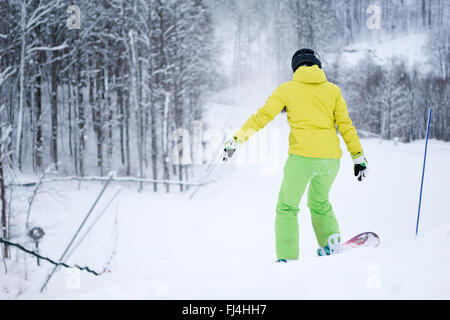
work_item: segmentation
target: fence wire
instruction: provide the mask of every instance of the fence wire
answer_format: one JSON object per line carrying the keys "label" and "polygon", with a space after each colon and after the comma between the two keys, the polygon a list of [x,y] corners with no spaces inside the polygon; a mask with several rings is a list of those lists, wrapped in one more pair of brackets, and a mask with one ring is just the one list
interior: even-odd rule
{"label": "fence wire", "polygon": [[46,261],[56,266],[61,266],[67,268],[74,268],[79,269],[79,270],[88,272],[96,276],[99,276],[109,271],[106,269],[100,272],[93,270],[90,268],[86,266],[83,267],[75,264],[76,265],[69,265],[65,263],[61,262],[57,262],[50,258],[41,255],[35,252],[28,249],[17,243],[11,242],[0,237],[0,243],[2,243],[9,246],[15,247],[39,259],[41,259]]}

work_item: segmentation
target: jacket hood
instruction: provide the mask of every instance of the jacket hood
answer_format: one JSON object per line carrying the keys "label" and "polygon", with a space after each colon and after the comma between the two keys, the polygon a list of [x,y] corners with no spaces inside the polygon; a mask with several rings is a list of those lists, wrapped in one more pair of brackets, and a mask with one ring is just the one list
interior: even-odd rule
{"label": "jacket hood", "polygon": [[297,69],[293,76],[293,81],[296,81],[304,83],[322,83],[327,81],[327,79],[324,71],[317,66],[318,65],[314,65],[312,66],[302,66]]}

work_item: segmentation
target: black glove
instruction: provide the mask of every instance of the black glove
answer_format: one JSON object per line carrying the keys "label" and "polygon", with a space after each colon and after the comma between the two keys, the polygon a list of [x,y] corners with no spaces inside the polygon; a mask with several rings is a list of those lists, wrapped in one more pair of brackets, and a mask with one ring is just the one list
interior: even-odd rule
{"label": "black glove", "polygon": [[223,154],[223,161],[225,162],[232,157],[235,152],[239,146],[238,142],[233,139],[234,140],[230,140],[225,143]]}
{"label": "black glove", "polygon": [[361,181],[367,177],[368,173],[368,162],[365,157],[363,153],[362,152],[358,154],[353,156],[352,156],[354,163],[354,175],[357,177],[358,181]]}

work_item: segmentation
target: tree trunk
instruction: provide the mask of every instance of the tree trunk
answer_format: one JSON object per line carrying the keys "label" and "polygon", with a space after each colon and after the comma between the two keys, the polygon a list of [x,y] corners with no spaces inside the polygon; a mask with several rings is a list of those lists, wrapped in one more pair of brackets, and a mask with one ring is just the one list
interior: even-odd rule
{"label": "tree trunk", "polygon": [[[8,230],[6,214],[6,208],[7,204],[6,202],[5,187],[4,178],[3,165],[3,161],[4,160],[0,161],[0,199],[2,204],[1,217],[2,238],[6,240],[8,239]],[[4,258],[9,258],[9,256],[8,245],[4,244],[3,250],[4,248],[3,254]]]}
{"label": "tree trunk", "polygon": [[100,176],[103,176],[104,172],[103,167],[104,166],[103,159],[103,139],[102,116],[102,103],[104,100],[104,84],[101,80],[101,74],[100,70],[101,62],[97,60],[96,70],[98,73],[95,80],[96,84],[94,96],[96,97],[96,101],[92,101],[93,105],[93,118],[94,130],[96,133],[97,155],[97,165],[99,169]]}
{"label": "tree trunk", "polygon": [[45,63],[45,52],[40,50],[38,57],[39,72],[37,77],[36,77],[35,102],[36,109],[35,112],[36,133],[35,138],[35,160],[36,168],[38,172],[42,171],[43,166],[42,153],[42,141],[43,143],[42,126],[41,118],[42,112],[42,76],[43,70],[41,66]]}
{"label": "tree trunk", "polygon": [[25,51],[26,43],[25,45],[26,37],[25,33],[26,29],[26,5],[25,1],[22,1],[21,10],[21,48],[19,74],[19,105],[17,126],[16,141],[15,155],[16,159],[16,163],[20,171],[22,165],[20,156],[21,152],[22,136],[23,116],[24,112],[24,96],[25,86],[24,82],[25,72]]}
{"label": "tree trunk", "polygon": [[77,91],[77,98],[76,96],[77,101],[78,113],[78,140],[79,138],[78,145],[78,160],[79,174],[84,177],[84,158],[83,160],[85,145],[85,126],[86,122],[82,90],[81,75],[82,68],[81,59],[81,53],[78,47],[77,60],[77,85],[76,83],[77,88],[76,93]]}
{"label": "tree trunk", "polygon": [[[158,113],[155,104],[152,104],[151,109],[151,149],[152,169],[153,179],[157,180],[158,178],[158,152],[157,131],[157,120],[156,118]],[[156,182],[153,186],[154,193],[158,191],[158,185]],[[152,101],[153,103],[153,98]]]}
{"label": "tree trunk", "polygon": [[[58,145],[57,147],[58,141],[58,109],[57,94],[58,86],[57,61],[55,61],[56,51],[54,51],[52,55],[54,60],[51,64],[51,125],[51,146],[50,144],[51,152],[51,160],[57,170],[58,168]],[[55,47],[57,43],[56,34],[52,34],[52,43]]]}

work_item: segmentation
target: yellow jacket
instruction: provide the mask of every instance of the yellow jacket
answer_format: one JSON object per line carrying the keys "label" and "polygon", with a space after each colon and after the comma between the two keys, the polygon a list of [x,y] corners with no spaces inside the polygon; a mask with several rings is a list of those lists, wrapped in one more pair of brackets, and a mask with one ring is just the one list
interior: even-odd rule
{"label": "yellow jacket", "polygon": [[357,155],[363,151],[355,128],[348,114],[346,103],[338,86],[328,81],[324,72],[315,65],[310,67],[304,66],[297,69],[292,80],[279,86],[267,100],[264,106],[251,116],[234,136],[237,143],[243,143],[253,134],[267,125],[286,106],[288,122],[291,128],[289,140],[289,154],[315,158],[333,158],[337,159],[342,156],[342,152],[337,134],[336,125],[344,140],[351,155]]}

